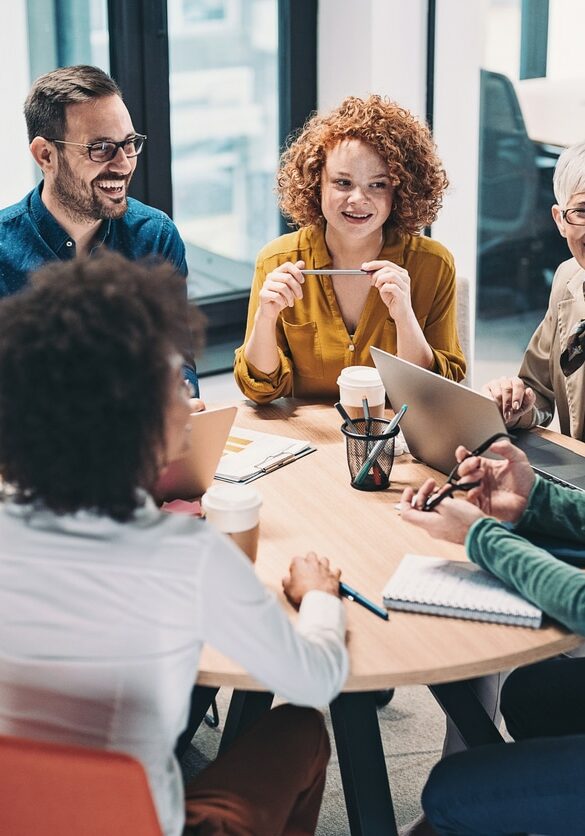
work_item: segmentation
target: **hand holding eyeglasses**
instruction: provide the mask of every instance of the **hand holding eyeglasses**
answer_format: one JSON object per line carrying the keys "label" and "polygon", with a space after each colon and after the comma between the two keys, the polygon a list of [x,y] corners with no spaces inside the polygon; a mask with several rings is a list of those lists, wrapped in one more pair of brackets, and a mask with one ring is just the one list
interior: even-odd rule
{"label": "hand holding eyeglasses", "polygon": [[[429,490],[429,479],[417,494],[412,493],[411,497],[417,509],[427,511],[436,510],[445,497],[450,496],[457,490],[465,491],[470,502],[476,505],[485,513],[506,522],[516,522],[524,511],[531,490],[535,480],[535,475],[524,453],[512,444],[509,436],[502,433],[493,436],[472,452],[463,447],[458,447],[456,451],[457,464],[451,472],[442,488],[437,488],[436,482],[433,489]],[[492,453],[499,455],[501,459],[489,459],[479,457],[488,450]]]}
{"label": "hand holding eyeglasses", "polygon": [[436,492],[438,486],[434,480],[428,479],[415,495],[413,488],[405,488],[401,500],[401,515],[402,519],[423,529],[434,538],[441,539],[454,543],[464,544],[468,530],[472,524],[485,515],[475,504],[459,499],[454,499],[437,505],[431,514],[421,510],[426,500]]}
{"label": "hand holding eyeglasses", "polygon": [[467,492],[479,487],[481,484],[481,477],[478,472],[475,478],[468,478],[465,482],[461,482],[462,475],[459,471],[461,465],[466,459],[478,457],[485,452],[500,438],[511,438],[505,433],[497,433],[489,438],[472,451],[468,451],[462,447],[457,448],[457,452],[462,451],[458,457],[456,453],[457,462],[447,477],[445,485],[433,494],[427,497],[422,507],[422,511],[432,511],[444,498],[452,496],[454,492],[459,491]]}

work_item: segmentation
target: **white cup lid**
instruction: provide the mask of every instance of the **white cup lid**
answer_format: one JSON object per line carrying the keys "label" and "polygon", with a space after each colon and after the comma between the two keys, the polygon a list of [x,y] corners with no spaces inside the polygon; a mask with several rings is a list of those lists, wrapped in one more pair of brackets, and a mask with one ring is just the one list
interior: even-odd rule
{"label": "white cup lid", "polygon": [[250,485],[228,484],[213,484],[202,497],[202,504],[204,509],[210,507],[217,511],[228,510],[240,510],[242,511],[258,507],[262,504],[262,499],[258,491]]}
{"label": "white cup lid", "polygon": [[379,387],[383,385],[379,374],[376,368],[367,366],[350,366],[342,369],[340,374],[337,380],[337,384],[349,388],[362,388]]}

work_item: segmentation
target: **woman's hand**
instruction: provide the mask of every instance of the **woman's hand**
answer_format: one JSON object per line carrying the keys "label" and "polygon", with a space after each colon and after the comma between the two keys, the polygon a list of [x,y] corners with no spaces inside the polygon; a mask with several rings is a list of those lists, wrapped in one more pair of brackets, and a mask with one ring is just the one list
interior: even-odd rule
{"label": "woman's hand", "polygon": [[295,263],[287,262],[281,265],[267,275],[259,294],[259,301],[258,316],[275,321],[280,311],[287,307],[292,307],[296,301],[303,298],[302,285],[305,279],[301,271],[305,266],[305,262],[300,260]]}
{"label": "woman's hand", "polygon": [[496,402],[506,423],[514,424],[521,417],[532,409],[537,399],[532,388],[526,386],[523,380],[518,377],[502,377],[490,381],[482,387],[482,392]]}
{"label": "woman's hand", "polygon": [[306,593],[312,590],[319,590],[339,597],[339,582],[342,571],[330,569],[329,560],[325,557],[319,558],[315,552],[310,552],[303,556],[294,556],[289,569],[289,575],[284,578],[282,583],[285,594],[287,598],[293,606],[298,607]]}
{"label": "woman's hand", "polygon": [[461,481],[469,482],[479,480],[482,484],[468,492],[467,497],[488,515],[497,517],[501,521],[516,523],[526,509],[528,498],[535,481],[535,475],[525,454],[506,439],[502,439],[490,445],[489,452],[503,456],[500,460],[475,457],[467,457],[470,453],[463,446],[456,449],[456,457],[459,462],[458,472]]}
{"label": "woman's hand", "polygon": [[413,315],[410,288],[411,283],[408,271],[389,261],[372,261],[361,264],[361,269],[371,273],[371,284],[378,289],[381,298],[388,309],[390,315],[396,322],[400,322]]}
{"label": "woman's hand", "polygon": [[486,516],[478,507],[467,501],[448,497],[439,504],[431,511],[424,511],[420,510],[426,501],[437,489],[436,483],[432,479],[426,481],[416,494],[412,488],[406,488],[402,494],[400,513],[404,520],[426,530],[433,538],[446,540],[453,543],[463,544],[470,526],[479,519]]}
{"label": "woman's hand", "polygon": [[206,407],[205,402],[200,398],[189,398],[189,408],[191,413],[199,412],[201,411],[205,411]]}

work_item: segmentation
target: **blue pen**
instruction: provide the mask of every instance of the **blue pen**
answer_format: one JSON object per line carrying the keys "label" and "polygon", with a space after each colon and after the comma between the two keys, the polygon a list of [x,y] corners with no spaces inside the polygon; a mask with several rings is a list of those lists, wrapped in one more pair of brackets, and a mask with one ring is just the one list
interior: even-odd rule
{"label": "blue pen", "polygon": [[339,592],[342,597],[345,597],[359,604],[384,620],[389,620],[388,612],[383,608],[377,605],[343,582],[339,582]]}

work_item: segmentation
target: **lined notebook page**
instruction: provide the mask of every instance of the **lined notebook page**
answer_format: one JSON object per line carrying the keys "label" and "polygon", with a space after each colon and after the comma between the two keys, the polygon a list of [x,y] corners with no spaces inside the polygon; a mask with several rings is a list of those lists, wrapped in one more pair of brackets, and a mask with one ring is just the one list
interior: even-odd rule
{"label": "lined notebook page", "polygon": [[523,626],[540,627],[542,619],[542,611],[503,584],[500,580],[471,563],[452,561],[435,557],[407,554],[383,590],[384,603],[388,608],[485,621],[497,622]]}

